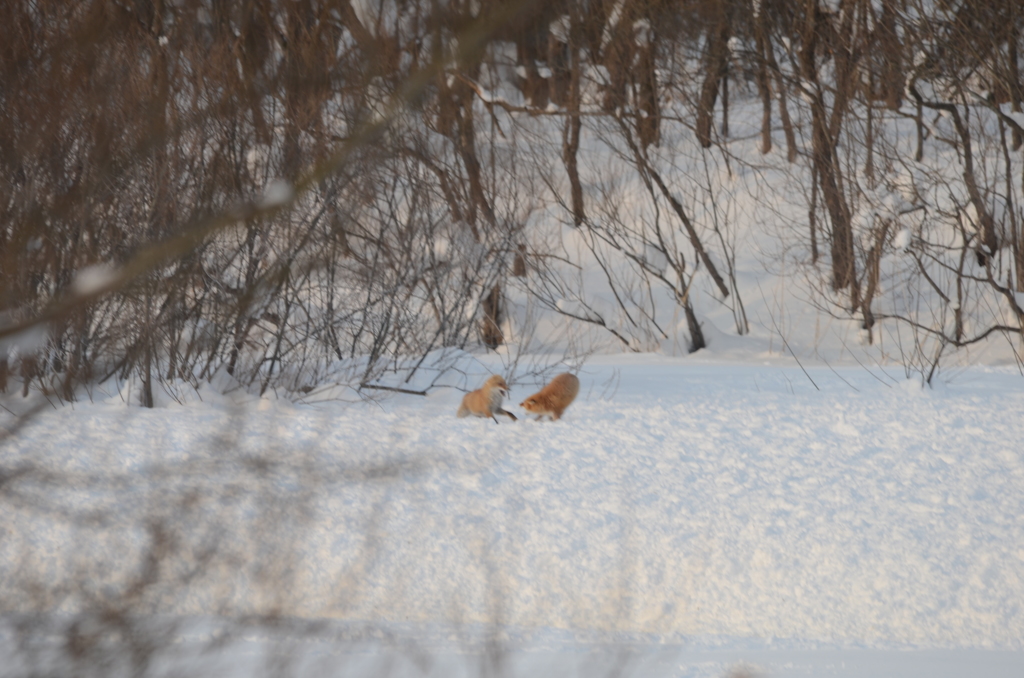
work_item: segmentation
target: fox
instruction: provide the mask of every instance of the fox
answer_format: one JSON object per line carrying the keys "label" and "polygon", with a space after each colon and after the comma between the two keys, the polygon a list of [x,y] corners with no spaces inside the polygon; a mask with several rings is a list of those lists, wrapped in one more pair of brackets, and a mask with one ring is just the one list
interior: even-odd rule
{"label": "fox", "polygon": [[579,381],[577,377],[569,373],[563,373],[558,375],[540,391],[521,402],[519,406],[530,412],[538,415],[537,420],[540,421],[545,415],[550,416],[552,420],[558,420],[574,400],[579,390]]}
{"label": "fox", "polygon": [[501,408],[503,398],[508,396],[509,388],[504,378],[498,375],[493,375],[486,381],[482,387],[465,395],[457,412],[459,419],[472,415],[478,417],[490,417],[497,423],[496,414],[501,414],[507,416],[513,421],[517,421],[517,417],[511,413]]}

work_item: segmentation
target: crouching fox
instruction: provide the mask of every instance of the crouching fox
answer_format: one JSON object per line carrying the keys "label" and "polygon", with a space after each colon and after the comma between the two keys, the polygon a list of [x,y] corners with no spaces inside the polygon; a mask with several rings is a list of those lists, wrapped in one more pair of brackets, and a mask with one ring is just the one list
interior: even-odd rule
{"label": "crouching fox", "polygon": [[465,395],[457,413],[458,418],[463,418],[471,415],[478,417],[491,417],[497,424],[496,414],[506,415],[513,421],[518,420],[513,414],[502,409],[503,398],[508,396],[509,388],[505,380],[501,376],[495,375],[489,378],[482,387]]}
{"label": "crouching fox", "polygon": [[554,420],[558,420],[566,409],[574,400],[579,390],[579,379],[570,373],[564,373],[557,376],[540,391],[523,401],[519,406],[530,412],[538,415],[537,419],[541,420],[546,414]]}

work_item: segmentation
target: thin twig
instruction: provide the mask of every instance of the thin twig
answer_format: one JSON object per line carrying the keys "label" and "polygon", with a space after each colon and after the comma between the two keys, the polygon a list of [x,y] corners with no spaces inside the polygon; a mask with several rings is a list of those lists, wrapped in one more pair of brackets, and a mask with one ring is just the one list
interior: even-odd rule
{"label": "thin twig", "polygon": [[[774,314],[769,310],[768,311],[774,327],[786,347],[794,358],[800,368],[816,390],[820,391],[820,389],[803,366],[799,359],[789,345],[788,342],[775,321]],[[766,307],[768,307],[767,302],[759,281],[758,280],[758,285],[761,295]]]}
{"label": "thin twig", "polygon": [[418,396],[426,396],[428,395],[427,391],[420,391],[396,387],[366,383],[361,383],[359,388],[365,388],[383,390]]}

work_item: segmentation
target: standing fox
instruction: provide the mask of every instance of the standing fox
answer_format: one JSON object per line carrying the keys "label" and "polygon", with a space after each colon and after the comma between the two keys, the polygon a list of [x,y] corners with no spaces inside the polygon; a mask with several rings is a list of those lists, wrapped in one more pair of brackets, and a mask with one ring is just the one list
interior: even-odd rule
{"label": "standing fox", "polygon": [[537,420],[541,420],[545,415],[549,415],[553,420],[558,420],[566,409],[574,400],[579,390],[579,381],[577,377],[569,373],[564,373],[557,376],[540,391],[522,402],[519,406],[530,412],[538,415]]}
{"label": "standing fox", "polygon": [[518,420],[515,416],[501,408],[503,397],[507,397],[509,393],[509,388],[506,382],[501,376],[493,375],[485,383],[482,387],[465,395],[457,413],[458,418],[462,418],[472,415],[478,417],[491,417],[497,424],[496,414],[502,414],[507,416],[513,421]]}

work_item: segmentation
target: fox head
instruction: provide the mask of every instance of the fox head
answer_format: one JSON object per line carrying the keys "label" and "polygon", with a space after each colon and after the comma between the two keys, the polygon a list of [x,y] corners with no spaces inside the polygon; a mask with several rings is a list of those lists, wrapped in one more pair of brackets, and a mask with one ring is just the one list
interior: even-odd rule
{"label": "fox head", "polygon": [[537,405],[537,399],[532,397],[527,399],[520,403],[520,407],[525,409],[530,410]]}
{"label": "fox head", "polygon": [[493,375],[485,382],[485,386],[497,390],[504,397],[508,397],[510,390],[504,378],[498,375]]}

